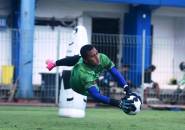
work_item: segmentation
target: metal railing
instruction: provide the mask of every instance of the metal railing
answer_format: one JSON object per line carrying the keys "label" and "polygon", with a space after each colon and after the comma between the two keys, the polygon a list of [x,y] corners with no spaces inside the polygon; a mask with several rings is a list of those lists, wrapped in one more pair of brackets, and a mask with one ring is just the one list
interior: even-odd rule
{"label": "metal railing", "polygon": [[[160,103],[185,104],[185,94],[184,87],[179,88],[178,82],[183,78],[184,72],[179,69],[179,65],[185,58],[183,52],[185,48],[185,39],[177,39],[163,38],[153,37],[153,38],[145,36],[130,36],[110,34],[92,34],[91,39],[92,44],[100,51],[98,52],[105,53],[114,62],[116,66],[124,76],[127,81],[133,90],[141,92],[143,88],[142,79],[138,78],[137,75],[142,78],[144,83],[144,78],[146,78],[143,69],[143,63],[148,60],[150,64],[155,65],[155,71],[151,73],[151,82],[157,82],[160,92],[155,90],[157,89],[152,86],[146,86],[144,94],[145,102],[150,99],[153,101],[151,98],[157,98]],[[64,67],[62,67],[55,69],[50,72],[45,68],[45,61],[48,57],[54,60],[60,59],[65,57],[66,53],[66,44],[72,43],[72,29],[56,29],[58,30],[36,28],[34,36],[33,65],[33,82],[34,98],[43,102],[58,103],[58,95],[60,87],[59,80],[60,82],[61,73]],[[11,52],[12,43],[17,42],[11,36],[13,31],[16,32],[16,30],[6,30],[0,32],[0,80],[1,78],[0,96],[1,100],[6,101],[6,100],[10,94],[9,89],[12,84],[8,85],[4,85],[2,81],[3,76],[2,73],[2,65],[12,65]],[[111,78],[107,78],[103,73],[104,78],[99,81],[100,86],[105,95],[113,96],[118,98],[122,95],[122,91],[117,85],[115,81]],[[150,50],[150,61],[146,58],[149,58],[142,52],[133,54],[133,50],[137,51],[142,48],[150,48],[146,51]],[[133,84],[138,80],[141,84]],[[124,59],[125,57],[130,63],[130,64]],[[171,81],[177,81],[177,84]],[[138,58],[137,54],[141,56]],[[133,68],[140,68],[139,70]],[[138,62],[130,62],[131,61],[136,61]],[[144,43],[147,46],[143,46]],[[146,61],[141,61],[144,59]]]}

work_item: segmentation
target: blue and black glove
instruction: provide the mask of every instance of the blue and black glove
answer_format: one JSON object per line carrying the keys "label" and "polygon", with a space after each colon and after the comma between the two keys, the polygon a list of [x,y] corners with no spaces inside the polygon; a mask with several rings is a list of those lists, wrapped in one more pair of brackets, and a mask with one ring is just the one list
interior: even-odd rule
{"label": "blue and black glove", "polygon": [[119,100],[115,99],[110,99],[110,105],[115,106],[116,106],[121,109],[125,112],[128,112],[135,109],[134,107],[134,103],[133,105],[134,101],[127,100],[126,95],[125,97]]}
{"label": "blue and black glove", "polygon": [[122,98],[120,103],[120,107],[125,113],[129,113],[131,111],[135,111],[135,109],[136,109],[134,105],[134,101],[130,100],[126,100],[128,99],[124,97],[125,98]]}
{"label": "blue and black glove", "polygon": [[121,99],[120,106],[120,107],[124,112],[128,114],[132,111],[132,112],[136,110],[136,107],[134,102],[137,102],[139,99],[142,104],[141,98],[138,94],[134,93],[128,93],[125,97]]}
{"label": "blue and black glove", "polygon": [[127,95],[128,95],[132,93],[132,92],[129,86],[126,84],[126,86],[125,84],[123,88],[125,93]]}

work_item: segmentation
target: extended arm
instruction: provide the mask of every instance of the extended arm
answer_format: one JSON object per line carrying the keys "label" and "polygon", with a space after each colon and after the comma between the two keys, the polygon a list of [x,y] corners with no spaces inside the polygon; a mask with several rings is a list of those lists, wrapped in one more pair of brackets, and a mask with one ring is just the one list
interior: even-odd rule
{"label": "extended arm", "polygon": [[76,55],[74,56],[68,57],[58,60],[54,63],[56,63],[56,66],[74,66],[78,61],[81,57],[82,56]]}
{"label": "extended arm", "polygon": [[114,67],[113,67],[109,70],[112,75],[121,87],[123,87],[124,90],[127,94],[131,92],[128,85],[127,84],[127,83],[121,73]]}
{"label": "extended arm", "polygon": [[113,99],[109,97],[99,94],[101,93],[97,90],[96,86],[90,86],[92,87],[88,88],[88,92],[93,98],[94,99],[97,101],[102,102],[102,103],[117,107],[123,110],[123,111],[127,111],[132,109],[133,107],[133,102],[131,102],[127,100],[125,99],[127,98],[122,98],[121,100]]}
{"label": "extended arm", "polygon": [[48,70],[51,71],[54,67],[59,66],[74,66],[78,61],[81,57],[82,56],[76,55],[74,56],[68,57],[58,60],[55,62],[54,62],[51,60],[47,60],[46,62]]}
{"label": "extended arm", "polygon": [[110,99],[112,98],[99,94],[101,93],[97,90],[96,86],[90,86],[92,87],[88,88],[88,92],[91,96],[91,97],[97,101],[101,102],[105,104],[107,104],[121,108],[120,107],[121,100],[120,102],[120,100]]}

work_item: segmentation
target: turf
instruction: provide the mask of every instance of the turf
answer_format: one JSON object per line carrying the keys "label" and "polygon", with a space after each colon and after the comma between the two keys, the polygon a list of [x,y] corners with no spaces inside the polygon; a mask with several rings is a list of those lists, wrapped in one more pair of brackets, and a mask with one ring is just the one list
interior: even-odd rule
{"label": "turf", "polygon": [[117,109],[103,108],[92,109],[87,109],[86,117],[82,119],[63,118],[59,117],[57,112],[57,108],[53,107],[22,107],[8,106],[4,107],[0,106],[0,130],[185,130],[185,111],[180,111],[176,112],[172,111],[161,111],[145,110],[135,116],[130,116],[125,114],[121,111]]}

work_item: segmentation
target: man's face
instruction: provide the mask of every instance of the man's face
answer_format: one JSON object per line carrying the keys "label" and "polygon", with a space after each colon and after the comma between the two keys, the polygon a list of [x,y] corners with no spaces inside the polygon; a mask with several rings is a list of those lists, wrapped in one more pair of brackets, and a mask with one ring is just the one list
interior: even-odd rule
{"label": "man's face", "polygon": [[97,50],[95,49],[97,48],[93,48],[92,50],[88,52],[86,59],[85,58],[86,63],[94,66],[99,65],[99,55]]}

